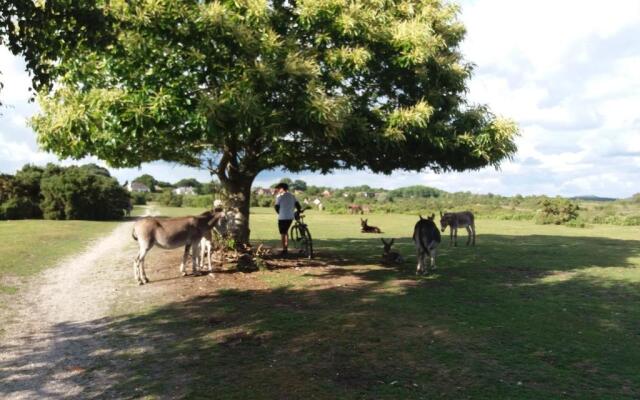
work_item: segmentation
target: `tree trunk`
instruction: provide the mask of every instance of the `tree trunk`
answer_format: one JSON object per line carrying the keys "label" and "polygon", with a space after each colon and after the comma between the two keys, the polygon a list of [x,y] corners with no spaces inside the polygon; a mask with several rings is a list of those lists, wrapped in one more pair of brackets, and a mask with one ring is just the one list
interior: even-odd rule
{"label": "tree trunk", "polygon": [[251,187],[255,177],[243,177],[233,180],[228,180],[223,183],[225,192],[227,199],[227,206],[233,209],[236,213],[235,221],[233,225],[234,229],[232,233],[235,241],[236,245],[249,244],[250,234],[249,223]]}

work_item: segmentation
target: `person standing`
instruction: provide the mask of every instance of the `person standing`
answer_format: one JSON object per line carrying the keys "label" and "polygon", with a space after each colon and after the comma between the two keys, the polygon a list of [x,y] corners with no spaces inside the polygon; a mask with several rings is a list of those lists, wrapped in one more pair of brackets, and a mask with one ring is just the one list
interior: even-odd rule
{"label": "person standing", "polygon": [[289,188],[287,183],[282,183],[282,182],[275,186],[278,192],[275,203],[275,209],[278,214],[278,228],[281,236],[282,250],[282,255],[288,255],[288,231],[296,215],[295,209],[296,210],[301,213],[301,206],[293,194],[289,192]]}

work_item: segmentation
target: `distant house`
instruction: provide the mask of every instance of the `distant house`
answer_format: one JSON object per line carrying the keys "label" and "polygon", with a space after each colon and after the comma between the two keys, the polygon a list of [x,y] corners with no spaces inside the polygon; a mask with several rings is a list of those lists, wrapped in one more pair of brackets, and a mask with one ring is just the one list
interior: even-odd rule
{"label": "distant house", "polygon": [[371,198],[375,197],[376,194],[373,192],[360,192],[356,194],[360,197]]}
{"label": "distant house", "polygon": [[127,189],[131,192],[142,192],[146,193],[150,192],[150,189],[144,184],[140,182],[132,182],[128,184]]}
{"label": "distant house", "polygon": [[194,187],[188,186],[184,186],[186,187],[180,187],[173,189],[173,193],[177,194],[178,195],[196,195],[196,192]]}
{"label": "distant house", "polygon": [[326,190],[322,192],[322,196],[325,197],[331,197],[332,195],[332,193],[328,190]]}
{"label": "distant house", "polygon": [[275,194],[275,189],[271,188],[256,188],[253,192],[257,195],[271,195]]}

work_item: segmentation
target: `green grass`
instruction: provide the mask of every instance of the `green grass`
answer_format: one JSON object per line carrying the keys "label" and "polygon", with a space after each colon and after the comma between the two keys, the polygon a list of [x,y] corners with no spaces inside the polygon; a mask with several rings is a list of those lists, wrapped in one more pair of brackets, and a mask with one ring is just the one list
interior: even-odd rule
{"label": "green grass", "polygon": [[[404,215],[372,215],[369,222],[382,228],[384,235],[367,235],[359,233],[359,216],[310,213],[307,219],[320,254],[331,259],[335,267],[302,270],[288,269],[257,273],[268,289],[220,290],[179,302],[160,304],[150,311],[122,315],[100,328],[122,333],[114,344],[123,355],[117,356],[136,373],[119,375],[111,394],[121,395],[136,387],[138,396],[194,398],[243,399],[301,398],[332,399],[419,399],[423,398],[476,399],[631,399],[640,397],[640,230],[636,227],[595,226],[585,229],[538,225],[528,222],[478,220],[477,247],[464,247],[466,235],[461,235],[459,248],[450,248],[445,234],[438,258],[439,270],[429,277],[414,277],[415,257],[410,237],[416,217]],[[277,235],[274,212],[257,208],[251,216],[253,240],[276,243]],[[396,248],[409,260],[398,269],[380,266],[381,237],[396,237]],[[136,352],[140,335],[154,339],[154,347],[144,352]],[[166,214],[197,213],[202,210],[160,209]],[[101,373],[118,373],[106,366]]]}
{"label": "green grass", "polygon": [[70,221],[24,220],[17,221],[0,221],[0,292],[7,294],[17,293],[17,288],[10,285],[2,285],[3,281],[19,279],[33,275],[53,265],[64,257],[80,251],[91,241],[108,232],[116,226],[118,222]]}
{"label": "green grass", "polygon": [[[216,285],[198,295],[171,302],[165,300],[142,312],[124,312],[110,319],[93,320],[84,325],[99,335],[109,333],[112,347],[95,349],[95,367],[81,376],[68,378],[83,383],[107,375],[113,384],[102,397],[128,398],[305,399],[631,399],[640,398],[640,228],[597,225],[585,229],[541,225],[520,221],[477,220],[477,247],[465,247],[466,233],[459,235],[459,248],[448,247],[448,235],[443,235],[436,273],[426,277],[414,276],[415,258],[411,236],[416,217],[408,215],[371,215],[368,223],[382,227],[383,235],[367,235],[359,233],[359,216],[309,213],[307,218],[318,253],[333,265],[325,268],[282,269],[251,274],[230,273],[231,282],[255,279],[263,285],[239,290]],[[251,218],[252,240],[277,244],[276,214],[270,209],[254,209]],[[396,248],[408,259],[403,266],[393,268],[380,265],[381,237],[396,237]],[[203,210],[158,208],[165,215],[197,214]],[[91,335],[83,334],[68,339],[91,347]],[[141,348],[141,336],[153,346]],[[200,278],[198,286],[214,281]],[[153,284],[143,290],[155,290]]]}

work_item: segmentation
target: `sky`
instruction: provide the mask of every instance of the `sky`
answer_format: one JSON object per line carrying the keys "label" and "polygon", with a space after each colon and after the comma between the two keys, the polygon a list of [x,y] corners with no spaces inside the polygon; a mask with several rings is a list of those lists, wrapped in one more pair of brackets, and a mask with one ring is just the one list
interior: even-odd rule
{"label": "sky", "polygon": [[[338,187],[366,184],[390,189],[410,185],[426,185],[449,191],[468,191],[480,193],[564,196],[593,195],[624,198],[640,191],[640,34],[640,0],[585,1],[577,0],[469,0],[460,2],[462,9],[460,18],[467,28],[467,36],[462,46],[466,59],[477,65],[469,86],[469,98],[472,102],[488,104],[495,114],[515,119],[522,131],[517,140],[518,152],[512,161],[504,162],[499,170],[489,168],[465,173],[399,172],[389,175],[379,175],[364,171],[336,171],[329,175],[309,173],[292,174],[285,171],[266,171],[257,176],[254,186],[266,186],[286,176],[316,185]],[[61,160],[38,149],[34,134],[25,121],[39,110],[37,105],[29,102],[29,78],[20,59],[11,55],[4,47],[0,47],[0,78],[6,85],[0,96],[7,107],[0,111],[0,173],[13,173],[27,163],[43,164],[53,162],[69,165],[78,161]],[[183,178],[194,177],[204,182],[211,179],[207,171],[156,161],[137,168],[109,170],[122,182],[147,173],[162,181],[175,182]],[[79,163],[94,162],[104,165],[98,160],[89,158]]]}

